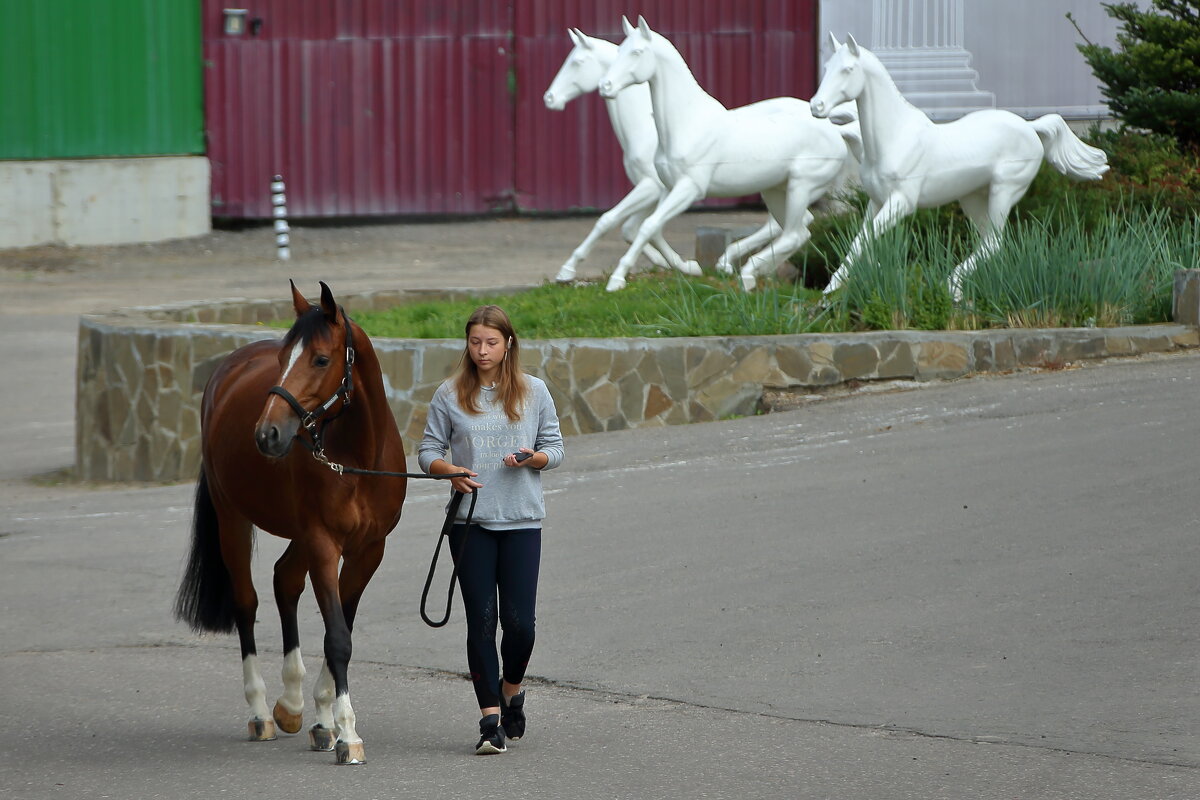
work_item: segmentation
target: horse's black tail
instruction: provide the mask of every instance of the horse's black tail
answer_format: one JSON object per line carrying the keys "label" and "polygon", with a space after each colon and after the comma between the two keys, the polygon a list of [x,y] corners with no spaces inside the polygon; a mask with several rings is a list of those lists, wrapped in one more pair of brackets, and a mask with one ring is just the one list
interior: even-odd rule
{"label": "horse's black tail", "polygon": [[232,632],[235,626],[234,608],[231,578],[221,556],[218,520],[205,474],[202,468],[196,490],[191,547],[183,578],[177,593],[174,608],[176,618],[190,625],[193,630],[226,633]]}

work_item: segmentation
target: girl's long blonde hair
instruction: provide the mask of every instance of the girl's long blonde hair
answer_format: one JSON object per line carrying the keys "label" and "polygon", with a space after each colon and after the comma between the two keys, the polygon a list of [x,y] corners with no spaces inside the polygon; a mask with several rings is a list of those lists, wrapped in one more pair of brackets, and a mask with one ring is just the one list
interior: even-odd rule
{"label": "girl's long blonde hair", "polygon": [[[472,313],[465,326],[465,335],[469,338],[471,329],[478,324],[498,330],[508,346],[505,357],[499,366],[499,375],[496,382],[496,396],[511,423],[519,420],[528,396],[529,388],[519,364],[519,341],[507,314],[498,305],[480,306]],[[472,414],[483,413],[478,401],[481,384],[477,366],[469,354],[469,340],[464,348],[454,386],[459,406],[465,411]]]}

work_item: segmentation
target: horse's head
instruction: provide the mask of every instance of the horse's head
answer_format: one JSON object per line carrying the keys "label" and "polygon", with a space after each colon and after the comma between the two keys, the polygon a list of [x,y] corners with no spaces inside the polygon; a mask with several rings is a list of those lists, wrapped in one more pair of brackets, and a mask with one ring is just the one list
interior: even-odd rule
{"label": "horse's head", "polygon": [[544,99],[546,107],[552,110],[563,110],[567,103],[579,96],[596,90],[608,67],[615,58],[617,47],[609,42],[587,36],[578,29],[568,29],[568,33],[574,45],[545,94]]}
{"label": "horse's head", "polygon": [[340,402],[348,405],[351,388],[351,370],[354,354],[349,320],[337,304],[328,286],[322,281],[320,306],[313,306],[301,295],[293,282],[291,286],[297,320],[283,339],[279,355],[280,374],[254,430],[259,451],[270,458],[281,458],[287,454],[302,425],[314,431],[321,418]]}
{"label": "horse's head", "polygon": [[860,57],[862,50],[851,34],[845,44],[838,43],[832,32],[830,36],[834,49],[834,53],[824,66],[824,73],[821,83],[810,101],[811,112],[814,117],[823,118],[827,117],[835,107],[843,103],[855,100],[862,94],[865,86],[865,77]]}
{"label": "horse's head", "polygon": [[599,86],[600,94],[606,98],[614,98],[623,89],[636,83],[647,83],[654,75],[657,67],[655,54],[652,45],[655,34],[643,17],[639,16],[638,25],[635,29],[625,16],[621,18],[626,37],[619,47],[616,58],[605,74]]}

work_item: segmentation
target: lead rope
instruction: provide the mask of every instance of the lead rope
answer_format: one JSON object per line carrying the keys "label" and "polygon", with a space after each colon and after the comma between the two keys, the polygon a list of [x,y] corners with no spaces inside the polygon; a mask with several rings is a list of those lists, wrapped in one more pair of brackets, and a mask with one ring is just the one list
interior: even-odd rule
{"label": "lead rope", "polygon": [[[465,532],[457,554],[452,554],[453,567],[447,594],[445,614],[440,621],[434,621],[428,615],[426,609],[427,599],[433,580],[443,539],[448,539],[464,494],[455,490],[447,509],[447,515],[437,542],[421,597],[420,614],[423,621],[432,628],[445,627],[451,614],[452,600],[460,562],[467,542],[467,532]],[[464,525],[468,530],[472,520],[478,493],[471,492],[471,500]]]}

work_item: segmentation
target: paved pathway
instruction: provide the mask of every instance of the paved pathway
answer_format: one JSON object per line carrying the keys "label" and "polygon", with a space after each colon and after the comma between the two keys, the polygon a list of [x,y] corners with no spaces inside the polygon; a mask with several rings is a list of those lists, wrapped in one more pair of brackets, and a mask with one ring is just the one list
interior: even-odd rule
{"label": "paved pathway", "polygon": [[[169,617],[190,517],[191,486],[35,486],[27,478],[71,463],[73,314],[109,300],[110,285],[76,274],[66,295],[44,310],[25,302],[0,314],[0,341],[7,369],[0,396],[10,415],[0,437],[0,674],[11,732],[0,754],[0,786],[18,798],[182,797],[263,792],[300,796],[461,798],[496,792],[538,798],[1194,798],[1200,795],[1195,566],[1200,555],[1195,460],[1200,355],[1181,355],[860,395],[770,416],[675,428],[572,437],[565,467],[547,477],[549,518],[528,738],[500,759],[472,757],[473,700],[463,670],[461,615],[444,631],[426,629],[415,607],[443,501],[440,487],[417,485],[360,615],[351,683],[370,762],[362,768],[334,768],[329,755],[308,753],[299,737],[259,745],[240,742],[244,716],[235,639],[193,636]],[[263,604],[259,636],[271,692],[278,692],[278,631],[272,607]],[[315,603],[307,596],[302,631],[312,675],[321,638]],[[264,600],[278,540],[263,535],[256,567]],[[442,227],[444,239],[474,241],[471,223]],[[245,276],[246,295],[276,281],[255,271]],[[147,303],[191,278],[136,292]],[[13,270],[0,270],[0,288],[13,289]],[[491,271],[497,285],[523,275]]]}

